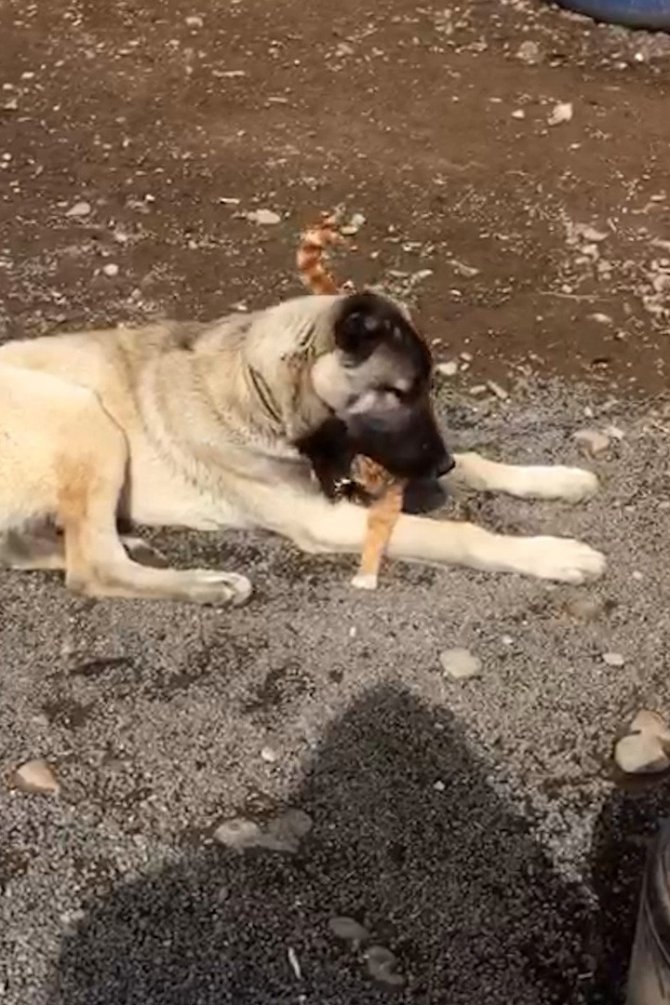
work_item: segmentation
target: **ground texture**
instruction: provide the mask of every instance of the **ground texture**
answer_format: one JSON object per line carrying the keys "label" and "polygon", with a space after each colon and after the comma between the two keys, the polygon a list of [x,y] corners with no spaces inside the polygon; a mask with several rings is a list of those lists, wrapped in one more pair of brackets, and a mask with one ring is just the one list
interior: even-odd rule
{"label": "ground texture", "polygon": [[[670,626],[668,441],[670,413],[663,396],[669,359],[670,215],[667,171],[670,40],[592,25],[537,2],[474,2],[444,8],[386,0],[369,9],[345,0],[337,8],[247,0],[192,6],[177,1],[3,3],[0,109],[0,324],[3,338],[164,314],[211,317],[299,292],[292,264],[297,231],[316,211],[340,204],[356,221],[358,250],[337,264],[342,273],[410,299],[441,360],[455,364],[439,391],[454,443],[519,461],[580,460],[575,430],[606,430],[611,445],[592,465],[602,477],[602,493],[582,508],[484,499],[459,504],[488,527],[578,535],[608,553],[605,580],[580,590],[473,573],[388,566],[378,594],[361,596],[347,587],[354,561],[306,558],[276,540],[250,536],[153,535],[176,562],[228,567],[251,575],[256,592],[248,608],[230,613],[137,603],[87,602],[65,594],[57,576],[0,575],[0,769],[7,774],[26,757],[48,757],[63,784],[59,798],[0,791],[0,998],[9,1005],[234,1005],[404,1003],[556,1005],[619,1002],[645,846],[668,797],[663,784],[632,793],[613,785],[609,765],[612,740],[640,704],[670,710],[666,644]],[[241,814],[262,823],[288,806],[308,812],[313,826],[295,853],[229,850],[212,838],[221,820]],[[401,987],[371,979],[365,949],[335,937],[329,922],[351,915],[396,956]],[[445,678],[438,655],[451,646],[466,646],[483,661],[481,677],[463,683]],[[550,126],[556,106],[569,103],[572,119]],[[601,602],[591,619],[577,602],[585,596]],[[625,659],[619,668],[602,659],[613,651]]]}

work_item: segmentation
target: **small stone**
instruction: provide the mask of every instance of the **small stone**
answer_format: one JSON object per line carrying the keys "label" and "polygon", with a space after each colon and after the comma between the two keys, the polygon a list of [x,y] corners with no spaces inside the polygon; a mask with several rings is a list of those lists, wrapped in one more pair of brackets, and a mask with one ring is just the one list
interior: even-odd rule
{"label": "small stone", "polygon": [[614,439],[620,442],[625,438],[625,433],[618,427],[614,425],[610,425],[605,428],[604,433],[612,439]]}
{"label": "small stone", "polygon": [[356,942],[363,942],[369,938],[369,933],[364,927],[352,918],[344,916],[340,917],[331,918],[328,923],[330,930],[336,937],[347,941]]}
{"label": "small stone", "polygon": [[277,213],[271,210],[265,209],[260,209],[251,211],[246,214],[246,220],[263,226],[279,224],[281,220],[281,216]]}
{"label": "small stone", "polygon": [[562,102],[556,104],[547,121],[549,126],[555,126],[572,120],[573,116],[573,105],[569,102]]}
{"label": "small stone", "polygon": [[535,65],[540,62],[541,55],[539,44],[531,40],[525,40],[519,47],[516,53],[516,58],[528,65]]}
{"label": "small stone", "polygon": [[500,400],[505,401],[509,399],[509,394],[501,385],[490,379],[487,383],[487,388]]}
{"label": "small stone", "polygon": [[16,788],[28,793],[41,794],[58,794],[60,786],[50,766],[43,759],[33,759],[21,765],[14,773],[13,782]]}
{"label": "small stone", "polygon": [[652,710],[642,709],[636,715],[631,723],[629,733],[639,732],[646,732],[652,734],[664,743],[670,741],[670,732],[666,723],[662,716],[657,712]]}
{"label": "small stone", "polygon": [[214,833],[215,840],[224,845],[239,850],[257,846],[262,835],[260,827],[253,821],[240,817],[226,820],[218,827]]}
{"label": "small stone", "polygon": [[292,854],[297,852],[301,841],[309,832],[313,825],[311,818],[307,813],[298,809],[290,809],[268,822],[267,832],[260,835],[256,843],[260,846],[272,850]]}
{"label": "small stone", "polygon": [[79,201],[66,211],[66,217],[75,218],[82,218],[87,216],[91,213],[92,209],[91,205],[85,201]]}
{"label": "small stone", "polygon": [[296,952],[293,947],[288,947],[287,952],[289,963],[297,980],[302,980],[302,972],[299,960]]}
{"label": "small stone", "polygon": [[574,439],[582,446],[586,453],[591,456],[595,457],[607,451],[610,446],[610,438],[604,433],[594,429],[583,429],[574,433]]}
{"label": "small stone", "polygon": [[435,371],[442,376],[447,377],[451,377],[456,375],[458,371],[458,363],[455,359],[450,361],[439,363],[435,366]]}
{"label": "small stone", "polygon": [[114,263],[108,263],[103,266],[102,271],[104,275],[110,278],[116,277],[119,272],[119,266]]}
{"label": "small stone", "polygon": [[433,784],[433,789],[438,792],[444,792],[446,788],[445,782],[438,780]]}
{"label": "small stone", "polygon": [[278,753],[272,748],[268,746],[264,746],[260,751],[260,755],[261,759],[268,763],[275,763],[278,761],[279,757]]}
{"label": "small stone", "polygon": [[524,109],[516,109],[511,113],[511,117],[518,120],[523,120],[526,116]]}
{"label": "small stone", "polygon": [[633,580],[640,582],[644,579],[644,575],[641,571],[637,570],[633,570],[632,575]]}
{"label": "small stone", "polygon": [[469,391],[470,395],[474,397],[478,397],[486,393],[488,387],[484,384],[478,384],[470,387]]}
{"label": "small stone", "polygon": [[586,241],[592,243],[600,243],[607,239],[609,235],[607,231],[600,231],[589,225],[580,226],[580,236]]}
{"label": "small stone", "polygon": [[611,316],[600,312],[594,312],[590,314],[589,313],[588,318],[596,323],[609,326],[613,324],[613,320]]}
{"label": "small stone", "polygon": [[475,677],[480,675],[482,666],[480,659],[465,648],[456,647],[443,651],[440,656],[440,663],[445,673],[454,679],[466,679]]}
{"label": "small stone", "polygon": [[348,223],[347,223],[340,227],[340,233],[345,236],[353,236],[357,234],[366,221],[366,217],[360,213],[354,213]]}
{"label": "small stone", "polygon": [[598,597],[581,596],[570,599],[566,604],[565,609],[570,616],[585,622],[595,621],[605,611],[605,604]]}
{"label": "small stone", "polygon": [[614,758],[617,765],[623,772],[630,774],[651,774],[663,772],[670,766],[670,761],[660,740],[649,732],[642,732],[623,737],[615,746]]}
{"label": "small stone", "polygon": [[381,946],[370,946],[365,955],[366,963],[370,976],[381,983],[393,986],[401,986],[404,982],[403,977],[396,972],[397,960],[394,954],[386,948]]}
{"label": "small stone", "polygon": [[619,668],[625,666],[625,659],[622,654],[615,652],[607,652],[602,655],[603,662],[608,666],[614,668]]}
{"label": "small stone", "polygon": [[202,28],[204,25],[204,21],[202,16],[198,15],[190,15],[185,18],[185,23],[188,27],[195,28]]}

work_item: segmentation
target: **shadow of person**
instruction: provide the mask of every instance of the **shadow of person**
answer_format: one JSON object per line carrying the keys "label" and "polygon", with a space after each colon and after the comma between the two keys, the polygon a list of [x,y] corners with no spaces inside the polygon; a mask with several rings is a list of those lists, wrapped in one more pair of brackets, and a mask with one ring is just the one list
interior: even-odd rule
{"label": "shadow of person", "polygon": [[597,933],[596,972],[587,1000],[588,1005],[619,1005],[625,1001],[625,984],[633,941],[647,853],[661,821],[668,813],[670,782],[666,779],[659,784],[652,778],[650,786],[628,791],[614,791],[603,806],[594,830],[591,852],[591,883],[598,902],[598,911],[593,930]]}
{"label": "shadow of person", "polygon": [[[310,813],[314,827],[295,856],[255,849],[241,853],[214,844],[188,853],[179,864],[115,889],[104,902],[89,904],[86,919],[63,942],[57,983],[49,999],[52,1005],[277,1005],[302,1002],[323,1005],[359,1005],[388,1001],[459,1005],[556,1005],[583,1001],[583,958],[590,913],[578,890],[561,878],[532,836],[529,822],[491,787],[488,768],[475,757],[461,727],[449,713],[429,708],[404,691],[385,686],[368,692],[329,731],[292,804]],[[378,984],[367,974],[363,951],[331,934],[329,918],[351,915],[369,929],[373,941],[395,952],[405,983],[400,989]]]}

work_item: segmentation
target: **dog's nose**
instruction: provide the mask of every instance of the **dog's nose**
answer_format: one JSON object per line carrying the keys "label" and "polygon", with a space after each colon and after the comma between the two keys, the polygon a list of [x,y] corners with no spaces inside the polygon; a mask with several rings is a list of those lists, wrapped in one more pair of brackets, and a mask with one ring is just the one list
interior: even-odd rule
{"label": "dog's nose", "polygon": [[455,461],[451,455],[445,454],[443,460],[436,465],[436,474],[438,478],[444,477],[446,475],[455,468]]}

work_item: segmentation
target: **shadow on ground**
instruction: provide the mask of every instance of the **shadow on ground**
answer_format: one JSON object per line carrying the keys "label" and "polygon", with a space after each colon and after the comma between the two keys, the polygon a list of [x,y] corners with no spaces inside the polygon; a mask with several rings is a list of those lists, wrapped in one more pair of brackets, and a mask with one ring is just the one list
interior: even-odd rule
{"label": "shadow on ground", "polygon": [[600,814],[595,828],[591,853],[591,868],[593,889],[598,902],[598,914],[594,926],[595,955],[597,966],[594,982],[588,998],[589,1005],[612,1005],[623,1001],[625,996],[625,982],[637,917],[639,898],[647,854],[661,819],[668,814],[668,781],[660,785],[636,792],[615,791],[606,802]]}
{"label": "shadow on ground", "polygon": [[[308,776],[291,803],[311,813],[315,827],[296,857],[258,851],[239,854],[214,845],[191,850],[179,865],[118,888],[105,902],[91,905],[85,921],[61,948],[59,983],[49,1000],[70,1005],[203,1005],[300,1002],[337,1003],[396,1001],[537,1005],[586,1001],[592,961],[592,915],[580,891],[559,876],[530,833],[528,820],[507,805],[490,786],[486,769],[473,755],[459,726],[449,714],[432,711],[407,693],[385,687],[368,693],[328,734]],[[336,915],[354,916],[396,954],[407,983],[399,990],[377,985],[366,975],[362,956],[330,933],[327,920]],[[300,980],[289,965],[288,948],[294,950],[303,974]]]}

